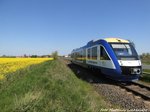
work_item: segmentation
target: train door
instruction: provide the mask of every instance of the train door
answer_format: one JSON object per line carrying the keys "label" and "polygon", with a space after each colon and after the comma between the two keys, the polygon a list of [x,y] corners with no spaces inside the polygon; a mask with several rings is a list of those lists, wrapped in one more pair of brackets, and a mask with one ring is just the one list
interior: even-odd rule
{"label": "train door", "polygon": [[98,46],[94,46],[92,47],[87,49],[87,58],[86,63],[88,64],[97,66],[98,64],[98,51],[97,53],[98,49]]}
{"label": "train door", "polygon": [[101,66],[101,67],[113,69],[115,68],[114,64],[109,55],[104,47],[100,45],[100,62],[99,62]]}
{"label": "train door", "polygon": [[91,60],[91,48],[87,48],[86,51],[86,61]]}

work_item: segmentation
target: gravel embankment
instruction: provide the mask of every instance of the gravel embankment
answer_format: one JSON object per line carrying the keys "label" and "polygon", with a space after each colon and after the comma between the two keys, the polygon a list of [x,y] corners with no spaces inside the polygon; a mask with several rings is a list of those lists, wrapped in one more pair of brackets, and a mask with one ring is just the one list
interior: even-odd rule
{"label": "gravel embankment", "polygon": [[91,84],[95,89],[95,91],[96,91],[103,96],[104,96],[107,102],[113,105],[116,105],[124,109],[128,109],[126,110],[133,109],[147,109],[147,111],[150,110],[150,102],[146,101],[139,97],[129,92],[128,92],[124,89],[123,89],[115,84],[116,83],[103,77],[98,77],[98,75],[103,75],[99,73],[99,74],[96,73],[91,71],[91,70],[86,69],[74,64],[70,64],[72,63],[68,62],[69,61],[65,62],[69,67],[76,75],[79,78]]}
{"label": "gravel embankment", "polygon": [[139,97],[135,96],[131,93],[126,91],[127,90],[122,89],[119,87],[115,85],[105,84],[93,84],[95,88],[96,91],[106,97],[106,98],[111,104],[118,105],[125,109],[149,109],[150,111],[149,105],[148,107],[147,101],[145,101]]}

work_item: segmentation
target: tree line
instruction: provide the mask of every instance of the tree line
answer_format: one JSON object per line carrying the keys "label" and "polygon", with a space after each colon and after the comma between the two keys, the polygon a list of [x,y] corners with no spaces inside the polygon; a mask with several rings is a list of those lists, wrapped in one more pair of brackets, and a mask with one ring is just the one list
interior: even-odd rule
{"label": "tree line", "polygon": [[150,53],[142,53],[142,55],[140,55],[141,59],[150,59]]}
{"label": "tree line", "polygon": [[4,55],[0,56],[0,58],[20,58],[18,57],[23,58],[49,58],[53,57],[55,59],[59,58],[58,57],[58,52],[56,51],[52,52],[51,54],[47,55],[29,55],[25,54],[21,56],[12,56]]}

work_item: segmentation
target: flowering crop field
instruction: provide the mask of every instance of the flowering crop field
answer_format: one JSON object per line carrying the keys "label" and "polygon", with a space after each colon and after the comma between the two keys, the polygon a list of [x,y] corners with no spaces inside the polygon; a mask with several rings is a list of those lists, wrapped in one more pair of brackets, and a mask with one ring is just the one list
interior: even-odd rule
{"label": "flowering crop field", "polygon": [[53,58],[0,58],[0,80],[4,79],[7,74],[14,72],[18,70],[34,64],[38,64],[44,62],[44,61],[53,60]]}

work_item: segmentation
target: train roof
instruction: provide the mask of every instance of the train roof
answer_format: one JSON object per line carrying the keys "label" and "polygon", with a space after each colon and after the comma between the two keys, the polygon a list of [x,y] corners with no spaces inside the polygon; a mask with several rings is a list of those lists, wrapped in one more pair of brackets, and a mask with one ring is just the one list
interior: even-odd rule
{"label": "train roof", "polygon": [[88,44],[84,46],[76,49],[73,49],[73,51],[78,51],[89,46],[91,46],[97,44],[102,40],[103,40],[109,43],[131,43],[129,41],[124,39],[118,38],[106,38],[104,39],[92,40],[87,43]]}
{"label": "train roof", "polygon": [[129,43],[129,41],[124,39],[116,38],[106,38],[103,40],[105,40],[110,43]]}

